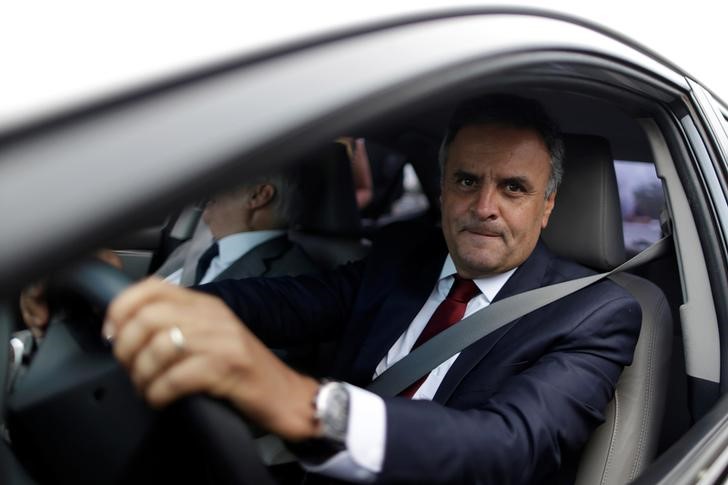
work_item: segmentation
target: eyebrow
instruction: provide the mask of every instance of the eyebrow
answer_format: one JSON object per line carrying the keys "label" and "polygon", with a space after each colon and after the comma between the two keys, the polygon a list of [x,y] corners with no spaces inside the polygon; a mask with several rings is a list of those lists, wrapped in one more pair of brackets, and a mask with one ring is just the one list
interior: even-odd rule
{"label": "eyebrow", "polygon": [[530,181],[527,177],[523,176],[510,176],[502,179],[501,182],[510,183],[517,183],[525,187],[530,187],[531,185]]}
{"label": "eyebrow", "polygon": [[[527,176],[519,175],[515,175],[513,176],[508,176],[501,178],[498,182],[499,184],[508,183],[515,183],[519,184],[531,192],[533,189],[533,185],[531,181]],[[479,182],[483,180],[483,176],[465,170],[459,169],[452,174],[456,178],[469,177],[474,179]]]}
{"label": "eyebrow", "polygon": [[460,169],[457,169],[453,174],[453,176],[457,178],[464,177],[468,177],[473,178],[479,181],[483,179],[482,175],[477,175],[471,172]]}

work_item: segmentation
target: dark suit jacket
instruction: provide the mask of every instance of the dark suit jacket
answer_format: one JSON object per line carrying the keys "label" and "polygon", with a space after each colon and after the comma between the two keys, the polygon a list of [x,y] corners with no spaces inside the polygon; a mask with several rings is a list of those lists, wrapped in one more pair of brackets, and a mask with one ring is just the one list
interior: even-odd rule
{"label": "dark suit jacket", "polygon": [[267,277],[305,274],[319,271],[317,267],[305,252],[297,245],[289,240],[287,236],[283,235],[269,240],[257,246],[237,260],[219,275],[215,277],[213,281],[220,281],[226,279],[237,279],[255,277]]}
{"label": "dark suit jacket", "polygon": [[[638,304],[624,289],[607,280],[564,298],[505,326],[463,351],[446,376],[432,402],[386,397],[387,427],[385,457],[380,479],[384,481],[459,483],[572,483],[581,447],[604,418],[603,414],[623,366],[630,364],[642,317]],[[339,353],[329,375],[363,386],[369,383],[377,364],[421,308],[435,284],[447,251],[440,232],[417,236],[409,227],[376,244],[368,259],[323,275],[220,283],[202,287],[220,296],[263,340],[273,344],[334,336],[339,339]],[[591,274],[591,270],[557,258],[541,242],[496,296],[496,300],[527,290]]]}
{"label": "dark suit jacket", "polygon": [[[213,281],[220,281],[226,279],[237,279],[250,277],[296,275],[315,272],[319,269],[306,253],[297,245],[291,242],[287,236],[283,235],[264,242],[252,249],[237,260],[225,270],[214,278]],[[179,246],[170,256],[170,260],[177,263],[173,265],[164,264],[157,272],[158,276],[167,277],[185,264],[185,268],[182,279],[181,284],[186,285],[192,284],[192,280],[186,277],[195,274],[199,257],[212,243],[212,237],[202,245],[192,239]],[[182,256],[188,251],[199,253],[192,257]]]}

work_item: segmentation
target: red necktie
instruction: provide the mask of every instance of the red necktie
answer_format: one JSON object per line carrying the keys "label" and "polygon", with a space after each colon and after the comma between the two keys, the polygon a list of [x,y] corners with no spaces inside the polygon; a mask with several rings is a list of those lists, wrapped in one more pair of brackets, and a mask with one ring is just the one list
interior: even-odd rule
{"label": "red necktie", "polygon": [[[428,340],[462,319],[469,301],[479,293],[479,289],[472,280],[455,275],[455,280],[446,298],[440,304],[435,311],[413,346],[412,351]],[[401,396],[411,398],[426,379],[428,375],[425,375],[399,394]]]}

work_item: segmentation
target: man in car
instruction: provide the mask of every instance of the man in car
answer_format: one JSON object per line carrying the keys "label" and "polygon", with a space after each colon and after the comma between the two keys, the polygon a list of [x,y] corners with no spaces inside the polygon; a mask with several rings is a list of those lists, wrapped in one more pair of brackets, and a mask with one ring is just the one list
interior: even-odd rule
{"label": "man in car", "polygon": [[[199,288],[209,294],[173,287],[153,278],[131,288],[113,301],[103,331],[114,340],[114,353],[130,373],[133,382],[153,406],[163,406],[184,395],[201,391],[228,400],[250,419],[288,441],[310,470],[351,481],[470,483],[572,483],[581,447],[601,421],[623,366],[630,364],[640,325],[640,307],[628,293],[606,280],[541,308],[492,333],[446,361],[396,398],[382,398],[361,388],[435,333],[500,298],[592,273],[585,268],[556,257],[538,240],[555,204],[563,154],[561,135],[537,103],[512,96],[496,96],[467,101],[456,110],[442,145],[442,230],[425,230],[404,226],[384,235],[366,259],[320,276],[220,282]],[[336,380],[323,383],[292,370],[272,355],[266,346],[307,339],[338,339],[339,353],[328,374]]]}
{"label": "man in car", "polygon": [[[261,176],[234,189],[212,196],[206,205],[201,218],[210,231],[197,231],[194,239],[184,243],[174,251],[156,273],[172,283],[186,286],[231,278],[294,275],[318,271],[317,266],[302,249],[288,239],[287,234],[294,212],[299,204],[297,182],[292,174],[281,172],[274,174]],[[195,251],[196,246],[204,249]],[[198,239],[204,241],[201,246]]]}

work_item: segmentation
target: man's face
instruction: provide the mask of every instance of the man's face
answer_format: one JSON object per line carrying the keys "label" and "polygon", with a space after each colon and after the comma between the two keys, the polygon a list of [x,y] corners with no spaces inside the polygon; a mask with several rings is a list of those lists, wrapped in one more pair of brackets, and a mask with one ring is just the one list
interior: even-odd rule
{"label": "man's face", "polygon": [[550,173],[550,156],[540,135],[532,130],[493,124],[468,125],[459,131],[450,145],[442,180],[442,229],[451,255],[460,275],[467,278],[475,278],[504,272],[521,264],[534,250],[542,228],[546,227],[554,203],[555,193],[546,198],[545,193]]}
{"label": "man's face", "polygon": [[218,194],[212,197],[206,204],[202,217],[216,240],[218,240],[228,235],[246,231],[247,229],[245,223],[246,219],[248,194],[246,188],[239,188],[231,191]]}

